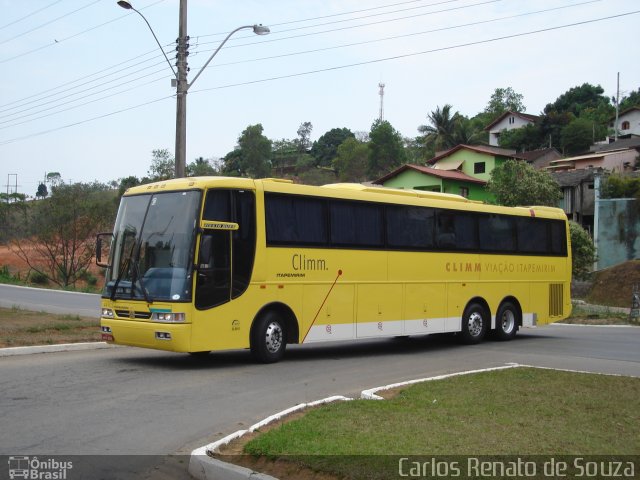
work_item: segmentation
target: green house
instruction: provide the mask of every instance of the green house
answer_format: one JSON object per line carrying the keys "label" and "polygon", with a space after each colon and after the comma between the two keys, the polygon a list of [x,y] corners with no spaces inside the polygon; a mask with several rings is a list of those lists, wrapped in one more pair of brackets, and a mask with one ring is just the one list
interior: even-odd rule
{"label": "green house", "polygon": [[451,171],[435,169],[428,167],[410,164],[406,164],[372,183],[392,188],[411,189],[456,194],[475,200],[486,200],[488,193],[485,189],[486,181],[474,178],[456,170]]}
{"label": "green house", "polygon": [[473,200],[491,202],[495,199],[485,188],[493,169],[510,158],[525,159],[520,155],[516,154],[514,150],[488,146],[457,145],[457,146],[440,154],[428,161],[429,166],[421,166],[408,164],[401,167],[372,183],[392,188],[426,190],[447,193],[458,194]]}

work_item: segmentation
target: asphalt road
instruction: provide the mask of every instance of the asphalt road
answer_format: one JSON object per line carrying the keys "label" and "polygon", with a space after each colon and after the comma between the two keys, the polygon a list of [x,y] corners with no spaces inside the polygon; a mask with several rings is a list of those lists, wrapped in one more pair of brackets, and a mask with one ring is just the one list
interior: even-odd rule
{"label": "asphalt road", "polygon": [[95,317],[100,315],[100,296],[96,294],[89,294],[56,290],[33,288],[0,284],[0,307],[10,308],[17,307],[24,309],[36,311],[44,311],[59,314],[76,314],[87,317]]}
{"label": "asphalt road", "polygon": [[[271,365],[255,365],[247,351],[219,352],[200,360],[186,355],[123,347],[99,350],[0,357],[0,455],[149,455],[188,454],[192,449],[220,438],[288,407],[333,395],[358,396],[361,390],[396,382],[454,372],[502,365],[512,362],[532,365],[636,376],[640,377],[640,327],[589,327],[554,325],[521,331],[515,340],[508,342],[488,341],[476,346],[460,346],[450,337],[419,337],[291,347],[283,362]],[[128,472],[153,465],[157,457],[119,459],[119,467],[109,467],[115,478],[125,478],[117,471]]]}

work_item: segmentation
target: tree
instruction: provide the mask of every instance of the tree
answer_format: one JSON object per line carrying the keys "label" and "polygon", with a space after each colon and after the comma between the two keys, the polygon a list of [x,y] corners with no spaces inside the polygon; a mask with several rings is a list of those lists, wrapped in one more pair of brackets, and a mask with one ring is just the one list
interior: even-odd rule
{"label": "tree", "polygon": [[14,238],[11,243],[12,249],[34,271],[62,287],[74,285],[92,263],[95,250],[95,238],[97,233],[112,226],[115,215],[115,208],[112,199],[113,194],[105,185],[76,183],[71,185],[61,184],[55,189],[50,197],[34,205],[31,214],[33,234],[22,238]]}
{"label": "tree", "polygon": [[152,161],[148,171],[149,176],[151,181],[158,181],[170,179],[175,177],[175,160],[168,149],[156,149],[152,151]]}
{"label": "tree", "polygon": [[38,186],[36,194],[36,198],[46,198],[48,194],[48,190],[45,184],[41,182]]}
{"label": "tree", "polygon": [[360,182],[366,180],[367,176],[369,149],[367,143],[361,142],[353,137],[348,137],[338,148],[337,154],[332,163],[334,169],[337,173],[339,180],[353,182]]}
{"label": "tree", "polygon": [[218,173],[208,159],[204,159],[203,157],[198,157],[192,162],[186,166],[187,176],[191,177],[200,176],[213,176],[218,174]]}
{"label": "tree", "polygon": [[489,122],[494,120],[506,111],[519,112],[525,112],[525,107],[522,102],[524,95],[516,93],[510,86],[505,88],[496,88],[491,96],[489,101],[484,111],[490,118]]}
{"label": "tree", "polygon": [[510,159],[497,167],[491,172],[489,181],[486,188],[494,195],[498,204],[508,206],[556,206],[562,197],[562,193],[558,184],[548,172],[535,169],[524,161]]}
{"label": "tree", "polygon": [[572,256],[572,273],[575,278],[580,279],[586,278],[591,270],[593,265],[596,260],[596,252],[594,244],[587,231],[582,228],[577,222],[569,221]]}
{"label": "tree", "polygon": [[451,113],[452,106],[446,103],[441,109],[438,105],[435,110],[429,113],[427,117],[430,123],[429,125],[420,125],[417,130],[423,134],[422,143],[433,152],[451,148],[456,145],[455,132],[456,124],[459,115],[458,112]]}
{"label": "tree", "polygon": [[325,133],[314,142],[311,149],[311,154],[315,159],[317,165],[323,167],[327,167],[331,166],[333,160],[336,156],[339,145],[348,137],[354,137],[354,133],[350,130],[346,128],[334,128]]}
{"label": "tree", "polygon": [[[638,89],[629,93],[629,95],[623,97],[619,106],[621,112],[635,106],[640,106],[640,87]],[[615,104],[615,97],[612,102]]]}
{"label": "tree", "polygon": [[296,140],[296,144],[298,149],[301,153],[305,153],[311,148],[312,144],[310,138],[313,127],[311,122],[302,122],[297,131],[298,139]]}
{"label": "tree", "polygon": [[[611,103],[611,99],[603,94],[605,90],[600,86],[595,86],[585,82],[582,86],[573,87],[558,97],[555,102],[546,105],[541,123],[542,134],[545,139],[550,139],[553,145],[562,145],[563,129],[577,118],[590,121],[591,140],[604,138],[608,130],[609,119],[614,115],[615,110]],[[579,126],[575,126],[571,136],[576,136]]]}
{"label": "tree", "polygon": [[134,176],[128,176],[130,177],[121,178],[119,181],[117,202],[119,203],[120,198],[126,191],[128,189],[138,185],[143,184],[145,179],[141,180]]}
{"label": "tree", "polygon": [[238,139],[239,154],[239,166],[242,174],[254,178],[269,177],[271,170],[270,158],[272,149],[271,142],[267,137],[263,135],[263,126],[259,124],[248,126],[242,133]]}
{"label": "tree", "polygon": [[60,173],[58,172],[50,172],[46,174],[46,183],[49,183],[52,189],[59,185],[61,182],[62,184],[62,178]]}
{"label": "tree", "polygon": [[385,120],[381,121],[379,119],[373,122],[370,133],[369,150],[368,175],[372,178],[376,178],[385,173],[406,162],[406,154],[404,150],[403,139],[400,133],[393,128],[389,122]]}
{"label": "tree", "polygon": [[589,146],[593,143],[594,127],[593,122],[585,118],[577,118],[562,128],[561,133],[561,145],[565,155],[574,155],[588,150]]}
{"label": "tree", "polygon": [[510,148],[519,151],[527,151],[539,149],[545,146],[545,139],[539,124],[528,124],[522,127],[510,130],[504,130],[500,135],[500,146],[504,148]]}

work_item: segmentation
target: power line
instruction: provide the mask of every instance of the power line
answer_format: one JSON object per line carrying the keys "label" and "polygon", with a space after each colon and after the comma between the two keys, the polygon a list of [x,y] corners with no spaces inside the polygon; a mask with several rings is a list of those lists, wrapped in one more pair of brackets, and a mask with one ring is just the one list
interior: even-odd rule
{"label": "power line", "polygon": [[[49,43],[25,52],[0,60],[0,64],[6,63],[53,46],[58,45],[63,42],[97,29],[106,25],[127,17],[131,13],[125,14],[107,21],[66,37],[61,38]],[[154,3],[138,9],[139,10],[143,10],[154,6],[165,1],[166,0],[159,0]]]}
{"label": "power line", "polygon": [[105,118],[132,110],[146,106],[166,100],[175,96],[168,96],[160,98],[115,111],[72,123],[27,135],[3,141],[0,141],[0,146],[2,146],[24,140],[54,132]]}
{"label": "power line", "polygon": [[[453,10],[468,8],[488,3],[500,2],[504,0],[487,0],[483,2],[475,4],[462,6],[451,9],[442,10],[435,12],[430,12],[421,15],[426,15],[448,11]],[[382,8],[389,8],[393,6],[406,4],[411,3],[415,3],[418,1],[424,1],[422,0],[412,0],[407,2],[402,2],[385,6],[359,10],[355,12],[357,12],[374,10]],[[24,104],[6,109],[0,111],[0,113],[17,108],[22,107],[20,106],[31,104],[52,96],[59,95],[57,94],[48,95]],[[325,33],[338,30],[342,30],[346,28],[356,28],[368,25],[372,25],[370,24],[366,24],[364,25],[359,25],[348,27],[343,27],[339,29],[329,30],[322,32],[313,32],[301,36],[317,35],[315,34]],[[461,0],[447,0],[444,1],[433,3],[424,6],[416,7],[412,7],[412,9],[417,8],[421,8],[456,2]],[[4,107],[14,105],[20,101],[29,99],[40,94],[36,94],[31,96],[23,98],[23,99],[3,105],[0,105],[0,107]],[[407,10],[406,9],[402,10],[396,10],[375,15],[373,16],[386,15],[400,12]],[[337,14],[320,17],[315,18],[325,18],[348,14],[352,13],[354,12],[347,12],[345,13]],[[152,4],[145,8],[151,7],[165,0],[160,0]],[[346,20],[341,20],[336,22],[330,22],[321,25],[326,25],[332,23],[341,23]],[[288,39],[297,37],[295,36],[279,39],[279,41]],[[75,83],[75,81],[71,82],[68,82],[62,86]],[[40,93],[48,92],[55,89],[50,89]],[[313,26],[303,28],[309,28],[319,26],[317,25],[311,25]],[[355,20],[368,17],[361,17],[356,19],[349,19],[351,20]],[[294,23],[296,22],[284,22],[284,24]],[[391,19],[390,21],[396,21],[399,19]],[[249,45],[252,43],[247,43],[249,44],[239,45],[240,46]],[[84,85],[93,82],[91,81],[86,83],[82,85]],[[52,102],[46,102],[45,105],[50,103]],[[375,24],[382,22],[376,22],[372,24]],[[196,54],[199,52],[195,51],[194,54]],[[299,28],[295,28],[297,29],[292,30],[299,30]],[[412,18],[410,17],[403,17],[406,18]],[[386,21],[382,21],[383,24]],[[207,42],[210,43],[215,43],[213,42]],[[102,71],[109,70],[106,69]],[[112,75],[110,74],[105,76]],[[306,21],[311,19],[307,19]]]}
{"label": "power line", "polygon": [[285,75],[231,84],[191,91],[189,93],[195,93],[248,85],[283,79],[291,78],[325,72],[332,71],[395,60],[433,53],[457,49],[466,47],[495,42],[508,39],[522,37],[572,27],[628,16],[640,13],[640,10],[604,17],[552,27],[526,32],[508,35],[477,41],[465,43],[412,53],[398,55],[343,65],[325,68]]}
{"label": "power line", "polygon": [[[404,54],[337,66],[290,74],[224,85],[192,91],[191,93],[197,93],[267,82],[350,68],[371,64],[407,58],[433,53],[457,49],[515,38],[527,36],[584,25],[590,24],[633,15],[640,13],[640,10],[629,12],[551,27],[481,40],[432,49],[423,51]],[[119,110],[72,123],[16,138],[0,141],[0,146],[6,145],[75,126],[136,109],[174,97],[174,95],[160,98]]]}
{"label": "power line", "polygon": [[[598,1],[600,0],[589,0],[589,1],[518,14],[445,27],[383,38],[345,44],[335,46],[283,54],[216,65],[218,67],[257,61],[301,55],[360,45],[368,44],[408,37],[484,24],[553,11],[580,6]],[[40,114],[116,88],[111,87],[65,102],[46,108],[42,107],[91,91],[96,88],[107,85],[115,80],[111,80],[101,84],[46,102],[8,114],[13,116],[36,109],[41,109],[35,112],[1,121],[0,125],[11,123],[9,126],[0,127],[2,129],[27,123],[74,109],[95,102],[112,97],[114,95],[109,95],[51,113],[17,123],[12,123],[25,118],[33,117]],[[131,72],[124,76],[130,76],[165,63],[161,61],[150,66]],[[162,71],[158,70],[144,76],[125,82],[129,84]],[[57,96],[63,91],[31,102],[27,102],[23,106],[40,101],[52,96]],[[123,85],[122,77],[118,77],[118,86]],[[140,86],[136,86],[119,92],[124,93]],[[144,85],[160,80],[160,77],[152,82],[146,82]],[[85,82],[89,84],[94,82]]]}
{"label": "power line", "polygon": [[[426,0],[410,0],[376,7],[374,7],[327,15],[296,20],[272,24],[268,25],[272,28],[280,26],[306,22],[310,21],[319,20],[358,13],[383,9],[403,5],[422,2]],[[462,0],[446,0],[412,8],[425,8],[438,5],[458,2]],[[193,37],[201,37],[220,36],[227,35],[229,32],[220,32],[218,33],[196,35]],[[390,13],[396,13],[403,10],[395,10],[397,11],[387,12],[377,15],[382,15]],[[251,36],[246,35],[236,38],[251,38]],[[340,22],[349,20],[350,19],[338,21]],[[368,18],[366,17],[358,17],[361,18]]]}
{"label": "power line", "polygon": [[64,0],[57,0],[53,2],[30,13],[22,17],[8,23],[4,25],[0,26],[0,30],[20,22],[44,10],[49,8],[54,5]]}
{"label": "power line", "polygon": [[39,25],[38,26],[2,41],[0,41],[0,45],[7,43],[30,33],[53,23],[74,14],[99,2],[101,0],[95,0],[77,9],[58,17]]}
{"label": "power line", "polygon": [[[588,4],[600,2],[602,0],[588,0],[583,2],[540,10],[490,19],[427,30],[391,36],[375,39],[349,43],[333,46],[268,56],[222,63],[218,63],[207,68],[215,68],[240,64],[288,57],[337,49],[369,44],[427,34],[479,25],[542,13],[580,6]],[[214,50],[209,49],[198,52],[201,53]],[[287,37],[291,39],[297,37]]]}

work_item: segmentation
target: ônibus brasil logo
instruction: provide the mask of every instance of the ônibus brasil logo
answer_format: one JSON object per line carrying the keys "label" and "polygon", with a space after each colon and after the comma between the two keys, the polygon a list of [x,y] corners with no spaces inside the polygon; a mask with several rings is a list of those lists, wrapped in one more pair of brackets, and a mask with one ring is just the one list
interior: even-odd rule
{"label": "\u00f4nibus brasil logo", "polygon": [[10,480],[17,479],[48,480],[67,480],[67,471],[73,468],[72,462],[68,461],[61,461],[54,459],[39,460],[38,457],[20,456],[10,456],[8,460],[9,472],[9,476]]}

